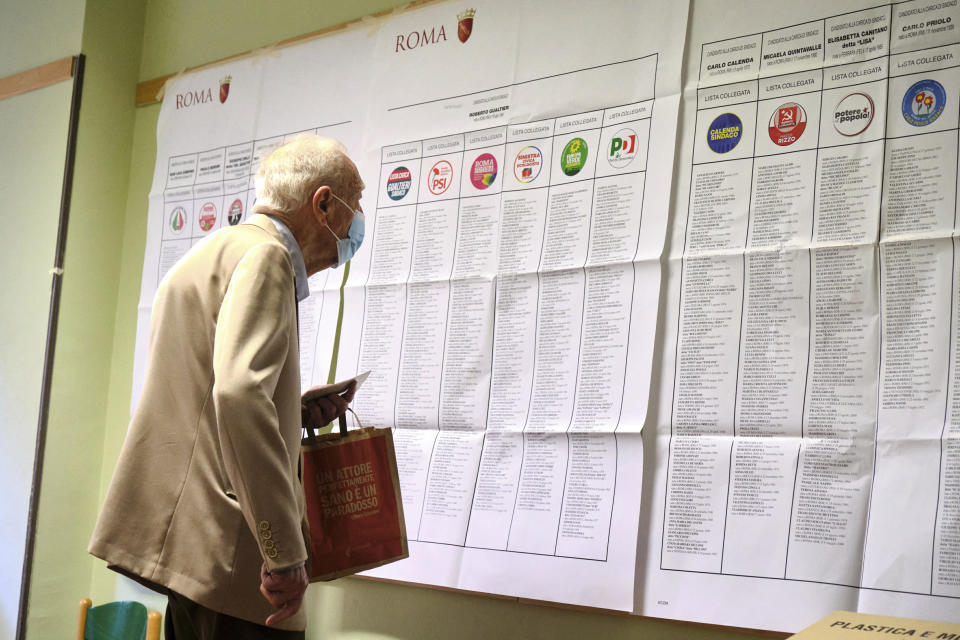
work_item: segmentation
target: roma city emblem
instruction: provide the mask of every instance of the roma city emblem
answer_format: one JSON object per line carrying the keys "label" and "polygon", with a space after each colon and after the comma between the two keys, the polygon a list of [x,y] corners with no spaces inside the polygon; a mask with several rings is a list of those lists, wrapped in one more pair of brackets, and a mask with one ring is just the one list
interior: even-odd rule
{"label": "roma city emblem", "polygon": [[230,85],[232,78],[230,75],[228,75],[220,79],[219,90],[219,99],[221,104],[225,103],[228,97],[229,93]]}
{"label": "roma city emblem", "polygon": [[470,36],[472,31],[476,9],[470,8],[458,14],[458,38],[462,43],[466,43]]}

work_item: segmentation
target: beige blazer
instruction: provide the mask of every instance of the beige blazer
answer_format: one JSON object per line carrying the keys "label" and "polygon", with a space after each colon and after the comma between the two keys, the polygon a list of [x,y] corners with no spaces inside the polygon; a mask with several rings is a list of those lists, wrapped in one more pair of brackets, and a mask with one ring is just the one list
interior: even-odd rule
{"label": "beige blazer", "polygon": [[[273,571],[307,561],[307,535],[303,492],[298,477],[301,430],[299,363],[294,271],[290,255],[269,218],[254,214],[248,223],[220,230],[190,251],[165,277],[157,290],[152,313],[147,366],[143,388],[88,551],[125,573],[175,591],[215,611],[261,624],[274,610],[259,592],[261,563]],[[277,626],[292,630],[305,629],[304,610]]]}

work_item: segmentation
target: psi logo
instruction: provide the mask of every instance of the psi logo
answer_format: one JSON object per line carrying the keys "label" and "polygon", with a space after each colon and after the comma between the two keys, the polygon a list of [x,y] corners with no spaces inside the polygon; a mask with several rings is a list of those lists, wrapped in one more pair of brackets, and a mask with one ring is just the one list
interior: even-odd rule
{"label": "psi logo", "polygon": [[802,106],[796,103],[790,102],[782,105],[773,113],[770,119],[768,128],[770,139],[779,146],[788,146],[795,142],[804,132],[806,125],[806,114]]}
{"label": "psi logo", "polygon": [[401,200],[410,190],[412,183],[412,178],[411,173],[405,166],[399,166],[392,171],[388,177],[386,185],[387,194],[390,199],[396,201]]}
{"label": "psi logo", "polygon": [[452,182],[453,170],[451,163],[445,160],[440,160],[434,164],[430,171],[428,179],[428,187],[431,194],[436,195],[440,195],[447,191]]}
{"label": "psi logo", "polygon": [[946,94],[944,88],[939,82],[927,79],[913,84],[905,93],[902,104],[902,111],[904,118],[909,124],[917,127],[929,125],[939,118],[944,109],[946,101]]}
{"label": "psi logo", "polygon": [[610,165],[615,168],[621,168],[627,166],[633,160],[636,155],[638,145],[636,132],[628,128],[624,128],[614,134],[607,158]]}

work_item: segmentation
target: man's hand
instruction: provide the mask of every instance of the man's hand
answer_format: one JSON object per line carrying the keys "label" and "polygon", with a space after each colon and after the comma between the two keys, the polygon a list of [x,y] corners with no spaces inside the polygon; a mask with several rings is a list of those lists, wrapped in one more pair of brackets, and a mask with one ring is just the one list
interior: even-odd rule
{"label": "man's hand", "polygon": [[356,388],[355,380],[341,395],[333,394],[317,398],[308,402],[303,402],[301,406],[303,426],[317,428],[323,427],[337,419],[346,412],[348,404],[352,401]]}
{"label": "man's hand", "polygon": [[261,569],[261,593],[277,611],[266,619],[266,626],[272,626],[294,615],[301,607],[308,584],[308,578],[304,565],[282,571],[268,572],[264,563]]}

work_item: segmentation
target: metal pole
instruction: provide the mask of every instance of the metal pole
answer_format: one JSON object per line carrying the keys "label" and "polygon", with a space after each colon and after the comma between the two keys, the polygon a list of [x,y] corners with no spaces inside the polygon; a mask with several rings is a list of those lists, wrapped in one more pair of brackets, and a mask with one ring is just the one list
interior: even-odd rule
{"label": "metal pole", "polygon": [[49,412],[50,396],[63,273],[63,264],[72,192],[78,123],[81,102],[85,56],[80,54],[73,58],[72,77],[73,83],[68,134],[54,265],[53,269],[46,341],[33,473],[30,498],[16,632],[16,640],[25,640],[27,615],[36,532],[37,517],[43,470],[44,453]]}

